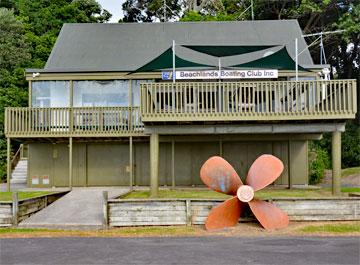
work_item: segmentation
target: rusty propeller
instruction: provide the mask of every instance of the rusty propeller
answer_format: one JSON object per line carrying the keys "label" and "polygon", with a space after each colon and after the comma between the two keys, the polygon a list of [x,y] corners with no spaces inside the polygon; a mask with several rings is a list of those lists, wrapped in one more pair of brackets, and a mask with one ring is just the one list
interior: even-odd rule
{"label": "rusty propeller", "polygon": [[276,180],[281,174],[284,168],[283,163],[277,157],[270,155],[262,155],[256,159],[250,168],[244,185],[233,167],[224,159],[218,156],[211,157],[204,163],[200,171],[200,176],[205,185],[215,191],[230,195],[236,195],[217,206],[212,209],[209,214],[206,221],[205,226],[207,230],[214,230],[228,227],[235,226],[244,210],[247,202],[252,212],[262,226],[267,230],[271,230],[286,227],[289,223],[289,219],[286,213],[271,203],[259,200],[254,198],[254,192],[262,189]]}

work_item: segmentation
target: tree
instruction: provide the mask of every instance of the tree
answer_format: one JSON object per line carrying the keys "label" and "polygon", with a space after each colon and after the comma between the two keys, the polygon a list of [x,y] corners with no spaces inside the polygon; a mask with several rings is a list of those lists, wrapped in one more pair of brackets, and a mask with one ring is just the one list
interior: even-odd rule
{"label": "tree", "polygon": [[[182,0],[166,0],[166,12],[164,10],[164,0],[127,0],[123,3],[122,7],[124,14],[124,18],[118,22],[143,22],[164,21],[175,20],[179,17],[186,2]],[[166,13],[166,17],[164,17],[165,13]]]}
{"label": "tree", "polygon": [[6,142],[3,134],[4,128],[4,108],[8,106],[23,106],[26,104],[27,96],[27,91],[22,87],[26,84],[23,75],[23,67],[31,60],[30,48],[28,41],[25,35],[25,29],[23,23],[15,18],[14,12],[5,8],[0,8],[0,90],[0,180],[6,173]]}
{"label": "tree", "polygon": [[15,14],[25,22],[26,26],[26,34],[33,49],[32,52],[33,59],[27,67],[38,68],[42,68],[45,64],[63,24],[66,23],[103,23],[109,21],[111,14],[106,10],[102,9],[101,5],[94,0],[59,0],[55,1],[43,0],[39,0],[35,1],[31,0],[17,0],[15,3]]}
{"label": "tree", "polygon": [[6,172],[6,141],[4,135],[4,108],[9,107],[26,106],[28,99],[27,83],[24,78],[24,68],[42,68],[45,64],[63,24],[66,23],[103,23],[109,21],[111,14],[105,10],[94,0],[27,0],[1,0],[0,5],[0,180],[4,179]]}

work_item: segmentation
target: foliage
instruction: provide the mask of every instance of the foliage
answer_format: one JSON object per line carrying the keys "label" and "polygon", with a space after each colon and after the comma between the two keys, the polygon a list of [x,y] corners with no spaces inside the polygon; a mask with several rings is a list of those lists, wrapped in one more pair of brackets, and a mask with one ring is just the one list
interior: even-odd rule
{"label": "foliage", "polygon": [[[79,22],[82,23],[95,22],[102,23],[108,21],[112,15],[105,10],[94,0],[59,0],[55,1],[43,0],[39,0],[35,1],[31,0],[2,0],[0,3],[0,106],[0,182],[5,179],[6,171],[6,141],[4,135],[4,107],[26,106],[28,98],[27,83],[24,77],[24,68],[42,68],[45,64],[63,24]],[[17,149],[17,144],[12,147]]]}
{"label": "foliage", "polygon": [[166,18],[163,16],[165,15],[164,8],[164,0],[150,0],[152,1],[144,0],[128,0],[123,3],[122,7],[124,15],[124,18],[118,22],[143,22],[164,21],[168,21],[177,18],[180,14],[182,9],[183,3],[181,0],[170,0],[166,1]]}
{"label": "foliage", "polygon": [[[355,167],[360,165],[360,127],[355,120],[350,120],[346,122],[346,129],[344,133],[342,133],[342,168]],[[327,152],[330,158],[331,156],[331,133],[325,133],[322,140],[313,143],[318,148]]]}
{"label": "foliage", "polygon": [[310,144],[309,161],[309,183],[312,184],[316,184],[320,183],[324,176],[325,170],[326,169],[330,167],[330,158],[328,152],[317,145],[313,144]]}
{"label": "foliage", "polygon": [[356,167],[353,167],[342,169],[341,174],[342,177],[346,177],[354,175],[360,175],[360,166]]}
{"label": "foliage", "polygon": [[346,124],[346,132],[342,134],[342,167],[344,168],[351,167],[355,167],[360,165],[360,126],[355,123],[357,122],[353,121],[348,121]]}

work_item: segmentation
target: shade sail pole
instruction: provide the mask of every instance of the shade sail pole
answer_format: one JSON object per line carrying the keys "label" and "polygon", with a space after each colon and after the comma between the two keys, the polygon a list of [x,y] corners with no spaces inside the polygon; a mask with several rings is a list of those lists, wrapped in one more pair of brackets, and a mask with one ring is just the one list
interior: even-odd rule
{"label": "shade sail pole", "polygon": [[218,58],[218,64],[219,74],[218,72],[219,76],[219,82],[221,82],[221,58]]}
{"label": "shade sail pole", "polygon": [[175,66],[176,68],[175,63],[175,40],[173,40],[172,48],[172,52],[173,68],[173,73],[172,75],[173,79],[173,83],[175,83],[176,79],[176,75]]}
{"label": "shade sail pole", "polygon": [[298,38],[295,38],[295,71],[296,73],[295,80],[298,81]]}

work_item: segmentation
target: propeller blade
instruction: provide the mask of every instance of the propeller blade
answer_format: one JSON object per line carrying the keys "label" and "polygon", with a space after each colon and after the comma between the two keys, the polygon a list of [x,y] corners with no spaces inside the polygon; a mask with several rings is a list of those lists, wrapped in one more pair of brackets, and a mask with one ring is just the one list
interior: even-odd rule
{"label": "propeller blade", "polygon": [[205,226],[207,230],[214,230],[221,229],[234,226],[237,224],[241,214],[243,211],[245,204],[239,201],[238,197],[234,197],[227,200],[213,208],[210,212],[208,216],[206,221]]}
{"label": "propeller blade", "polygon": [[200,173],[200,177],[204,184],[205,184],[211,189],[215,191],[231,195],[236,195],[237,189],[243,184],[240,178],[232,166],[224,159],[218,156],[213,156],[206,161],[201,168]]}
{"label": "propeller blade", "polygon": [[265,201],[254,199],[253,200],[249,202],[250,209],[251,209],[253,213],[260,223],[266,230],[270,230],[282,228],[286,227],[289,223],[289,219],[287,214],[285,213],[279,208],[273,204]]}
{"label": "propeller blade", "polygon": [[267,186],[276,180],[281,174],[284,168],[284,166],[280,159],[274,156],[270,155],[262,155],[254,161],[249,170],[246,180],[246,184],[251,186],[255,191],[259,190]]}

